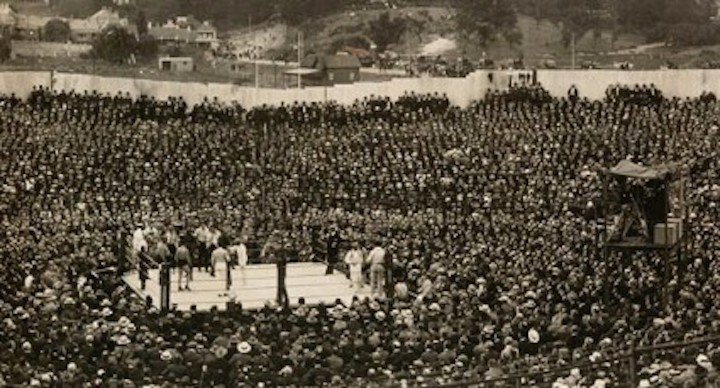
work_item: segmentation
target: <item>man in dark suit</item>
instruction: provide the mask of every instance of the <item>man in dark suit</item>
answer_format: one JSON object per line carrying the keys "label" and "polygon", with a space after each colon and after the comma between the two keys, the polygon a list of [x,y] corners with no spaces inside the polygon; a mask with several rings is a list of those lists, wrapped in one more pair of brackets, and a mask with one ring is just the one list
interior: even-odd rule
{"label": "man in dark suit", "polygon": [[287,308],[289,304],[289,300],[286,288],[286,282],[287,263],[286,250],[278,230],[273,231],[273,232],[263,248],[261,254],[263,261],[276,264],[277,268],[277,279],[278,283],[277,290],[277,298],[276,298],[278,305]]}
{"label": "man in dark suit", "polygon": [[286,309],[289,307],[289,298],[287,293],[286,284],[287,260],[285,253],[280,253],[277,258],[277,274],[278,278],[277,297],[277,301],[278,305]]}
{"label": "man in dark suit", "polygon": [[162,311],[167,311],[170,307],[170,268],[171,266],[169,260],[167,260],[160,263],[160,285],[161,295],[160,306]]}
{"label": "man in dark suit", "polygon": [[341,238],[337,229],[334,225],[330,230],[327,239],[326,251],[327,257],[326,256],[327,264],[326,275],[333,274],[335,265],[337,263],[339,254],[339,247],[341,243]]}

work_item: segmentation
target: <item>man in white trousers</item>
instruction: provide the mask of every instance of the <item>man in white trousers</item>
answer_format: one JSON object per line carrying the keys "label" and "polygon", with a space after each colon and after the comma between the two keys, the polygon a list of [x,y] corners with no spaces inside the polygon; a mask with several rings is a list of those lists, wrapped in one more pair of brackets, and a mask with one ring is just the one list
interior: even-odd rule
{"label": "man in white trousers", "polygon": [[[213,250],[211,254],[211,262],[210,266],[211,270],[211,276],[214,276],[216,267],[219,262],[224,262],[226,267],[226,272],[229,268],[230,264],[230,255],[228,251],[223,246],[219,246]],[[226,278],[226,290],[229,290],[231,285],[231,279],[228,275]]]}
{"label": "man in white trousers", "polygon": [[228,247],[228,250],[232,256],[233,256],[237,259],[237,263],[240,275],[240,281],[242,285],[245,285],[245,269],[248,263],[248,256],[246,244],[247,239],[244,235],[240,240],[239,243]]}
{"label": "man in white trousers", "polygon": [[384,248],[377,246],[371,250],[368,256],[367,260],[370,264],[371,291],[374,296],[382,296],[384,292],[384,288],[386,275],[385,264],[385,256],[386,252]]}
{"label": "man in white trousers", "polygon": [[352,249],[347,252],[344,258],[344,262],[348,265],[349,269],[351,283],[351,287],[354,287],[357,292],[363,288],[363,276],[362,269],[363,259],[363,255],[360,249],[357,241],[352,242]]}

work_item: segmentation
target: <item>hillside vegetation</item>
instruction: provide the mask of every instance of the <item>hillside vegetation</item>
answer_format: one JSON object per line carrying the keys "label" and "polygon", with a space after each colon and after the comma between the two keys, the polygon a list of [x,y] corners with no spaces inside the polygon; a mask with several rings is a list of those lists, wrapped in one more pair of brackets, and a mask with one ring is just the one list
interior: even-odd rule
{"label": "hillside vegetation", "polygon": [[[718,14],[717,0],[399,0],[372,5],[366,0],[163,0],[135,0],[134,5],[121,7],[121,11],[141,26],[148,21],[162,21],[174,16],[192,14],[201,20],[211,20],[225,36],[231,34],[240,41],[261,39],[262,29],[246,30],[249,24],[270,30],[280,24],[287,35],[279,39],[275,37],[266,45],[274,50],[271,54],[278,58],[293,58],[298,31],[304,32],[306,51],[331,52],[347,45],[363,48],[389,49],[401,53],[418,53],[424,45],[439,39],[454,41],[456,49],[447,54],[478,58],[484,56],[502,58],[522,56],[531,59],[568,56],[573,39],[579,53],[605,53],[653,42],[664,42],[678,50],[683,47],[710,46],[720,44],[720,28],[713,18]],[[64,16],[87,16],[103,6],[112,6],[112,0],[52,0],[50,8],[38,6],[29,7],[20,1],[14,2],[36,13],[55,13]],[[253,34],[243,38],[242,33]]]}

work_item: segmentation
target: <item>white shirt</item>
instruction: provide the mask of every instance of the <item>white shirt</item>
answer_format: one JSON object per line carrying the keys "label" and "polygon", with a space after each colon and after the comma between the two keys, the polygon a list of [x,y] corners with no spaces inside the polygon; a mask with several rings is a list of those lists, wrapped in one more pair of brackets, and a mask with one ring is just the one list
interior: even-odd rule
{"label": "white shirt", "polygon": [[208,242],[210,237],[209,236],[210,232],[208,228],[206,226],[202,226],[197,228],[196,228],[193,234],[199,242],[206,243]]}
{"label": "white shirt", "polygon": [[165,233],[165,238],[168,244],[171,245],[178,246],[179,244],[179,239],[180,241],[178,234],[174,231],[169,231]]}
{"label": "white shirt", "polygon": [[220,231],[216,229],[212,229],[214,230],[209,230],[207,236],[207,245],[208,247],[212,245],[219,246],[219,239],[221,235]]}
{"label": "white shirt", "polygon": [[248,258],[247,249],[245,245],[241,243],[241,244],[228,247],[228,251],[232,254],[236,255],[238,259],[238,263],[240,267],[245,267],[248,262]]}
{"label": "white shirt", "polygon": [[359,250],[355,249],[348,251],[345,256],[344,261],[347,264],[351,267],[356,267],[352,269],[356,269],[362,265],[363,259],[362,254]]}
{"label": "white shirt", "polygon": [[141,228],[137,228],[133,233],[132,241],[133,249],[138,252],[142,251],[143,249],[147,250],[148,244],[145,238],[145,231]]}
{"label": "white shirt", "polygon": [[378,247],[374,247],[370,252],[368,256],[367,261],[371,263],[373,265],[384,265],[385,263],[384,259],[385,255],[386,252],[384,248]]}
{"label": "white shirt", "polygon": [[213,263],[217,263],[219,261],[223,261],[227,263],[229,260],[229,254],[227,250],[221,247],[214,249],[211,255],[211,259]]}

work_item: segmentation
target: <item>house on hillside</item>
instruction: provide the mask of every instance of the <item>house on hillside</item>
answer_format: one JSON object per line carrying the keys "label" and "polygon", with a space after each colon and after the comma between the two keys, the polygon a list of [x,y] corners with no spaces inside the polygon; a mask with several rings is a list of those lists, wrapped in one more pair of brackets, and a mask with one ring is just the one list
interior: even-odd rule
{"label": "house on hillside", "polygon": [[372,51],[361,48],[354,47],[350,46],[345,46],[342,51],[354,56],[358,58],[362,66],[366,67],[370,67],[374,64],[375,60],[375,56]]}
{"label": "house on hillside", "polygon": [[118,12],[103,7],[102,9],[85,19],[70,19],[68,22],[70,27],[72,40],[77,43],[90,43],[106,28],[113,26],[121,27],[133,35],[137,36],[137,27],[131,23],[125,18],[120,17]]}
{"label": "house on hillside", "polygon": [[11,5],[7,3],[0,3],[0,32],[5,30],[14,28],[16,21],[17,17],[17,13]]}
{"label": "house on hillside", "polygon": [[9,3],[0,3],[0,32],[22,39],[33,40],[39,40],[45,23],[49,20],[48,18],[22,14],[18,13]]}
{"label": "house on hillside", "polygon": [[182,16],[169,20],[164,24],[160,25],[148,22],[148,33],[162,43],[169,44],[194,45],[206,48],[213,48],[218,45],[217,30],[209,21],[201,22],[191,16]]}
{"label": "house on hillside", "polygon": [[301,64],[301,68],[294,71],[286,72],[286,74],[301,74],[305,85],[322,85],[349,84],[360,80],[360,70],[361,64],[357,57],[346,53],[331,55],[318,55],[312,54],[305,57]]}
{"label": "house on hillside", "polygon": [[17,38],[23,40],[41,40],[44,28],[48,21],[54,19],[50,17],[44,17],[32,15],[18,14],[14,28],[13,35]]}
{"label": "house on hillside", "polygon": [[6,4],[0,4],[0,29],[13,35],[15,39],[24,40],[41,40],[45,26],[50,20],[57,19],[67,22],[71,31],[71,40],[76,43],[91,43],[100,33],[104,29],[110,26],[118,26],[125,29],[133,35],[137,35],[137,27],[127,19],[120,17],[119,13],[107,8],[103,8],[94,14],[84,19],[70,19],[53,16],[40,16],[17,13],[12,7]]}

